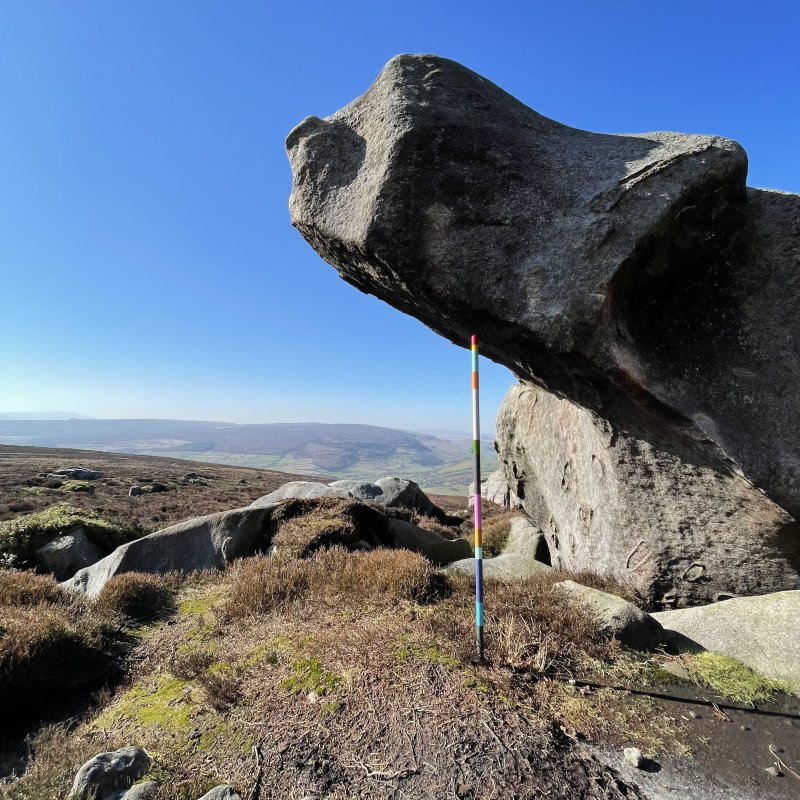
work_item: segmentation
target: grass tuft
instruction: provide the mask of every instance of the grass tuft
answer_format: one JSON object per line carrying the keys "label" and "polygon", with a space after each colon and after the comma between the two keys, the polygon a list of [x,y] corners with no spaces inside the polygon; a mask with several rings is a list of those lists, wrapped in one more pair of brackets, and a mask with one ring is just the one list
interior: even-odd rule
{"label": "grass tuft", "polygon": [[164,618],[174,613],[176,608],[174,594],[160,577],[139,573],[131,572],[115,576],[104,585],[96,599],[95,608],[101,614],[115,614],[135,623],[145,623]]}

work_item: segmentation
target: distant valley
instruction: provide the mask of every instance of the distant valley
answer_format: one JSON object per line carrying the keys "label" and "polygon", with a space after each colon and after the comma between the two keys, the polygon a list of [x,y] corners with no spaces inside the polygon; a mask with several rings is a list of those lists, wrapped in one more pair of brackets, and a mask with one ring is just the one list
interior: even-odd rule
{"label": "distant valley", "polygon": [[[372,480],[388,475],[396,475],[413,479],[426,489],[442,494],[467,494],[472,475],[471,442],[467,434],[447,432],[447,437],[369,425],[304,423],[244,424],[171,420],[33,419],[0,419],[0,443],[46,447],[63,447],[133,454],[176,457],[201,462],[261,468],[303,474]],[[498,463],[491,439],[484,439],[481,446],[484,475],[496,468]]]}

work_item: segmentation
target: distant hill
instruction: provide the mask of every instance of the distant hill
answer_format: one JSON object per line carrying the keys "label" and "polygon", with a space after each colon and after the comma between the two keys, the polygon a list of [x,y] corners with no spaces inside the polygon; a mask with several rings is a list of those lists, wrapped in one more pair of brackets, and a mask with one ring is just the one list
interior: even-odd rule
{"label": "distant hill", "polygon": [[[168,456],[213,463],[264,468],[296,473],[373,480],[386,475],[396,475],[413,479],[426,488],[443,493],[466,494],[471,480],[471,444],[468,434],[460,438],[448,438],[370,425],[305,423],[243,424],[170,420],[103,420],[99,419],[25,420],[0,418],[0,443],[46,447],[64,447],[134,454]],[[496,467],[497,459],[490,439],[481,442],[485,474]]]}
{"label": "distant hill", "polygon": [[0,420],[58,420],[81,419],[93,419],[91,417],[74,412],[60,411],[24,412],[0,412]]}

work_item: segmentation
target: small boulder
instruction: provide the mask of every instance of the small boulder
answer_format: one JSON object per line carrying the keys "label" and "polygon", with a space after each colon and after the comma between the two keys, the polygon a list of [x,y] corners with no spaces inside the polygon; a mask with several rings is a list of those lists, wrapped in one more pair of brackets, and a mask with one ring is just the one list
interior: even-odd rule
{"label": "small boulder", "polygon": [[199,800],[242,800],[239,794],[232,786],[223,784],[212,789],[200,798]]}
{"label": "small boulder", "polygon": [[396,547],[410,550],[419,553],[427,558],[436,566],[443,566],[471,555],[472,549],[469,543],[461,538],[449,540],[432,531],[425,530],[401,519],[387,518],[387,526],[389,534],[394,540]]}
{"label": "small boulder", "polygon": [[[547,571],[552,568],[536,558],[545,545],[543,533],[528,519],[521,516],[513,519],[508,538],[501,554],[493,558],[484,559],[483,564],[484,577],[507,581],[527,578],[543,571]],[[475,567],[474,557],[471,557],[452,563],[447,570],[473,575]]]}
{"label": "small boulder", "polygon": [[88,567],[95,563],[101,558],[101,554],[87,536],[85,530],[81,527],[77,527],[49,542],[37,550],[35,555],[37,564],[45,571],[53,574],[56,580],[63,581],[75,574],[78,570]]}
{"label": "small boulder", "polygon": [[626,761],[632,766],[636,768],[640,767],[644,759],[642,752],[639,748],[632,747],[624,748],[623,754]]}
{"label": "small boulder", "polygon": [[158,783],[155,781],[146,781],[134,785],[127,789],[123,789],[110,795],[103,799],[98,797],[98,800],[150,800],[156,795],[158,788]]}
{"label": "small boulder", "polygon": [[128,494],[130,497],[134,497],[142,495],[142,489],[139,485],[135,485],[130,487]]}
{"label": "small boulder", "polygon": [[137,747],[127,747],[115,751],[100,753],[85,763],[76,774],[68,800],[102,800],[112,793],[130,787],[133,782],[144,775],[150,767],[151,759],[144,749]]}
{"label": "small boulder", "polygon": [[596,617],[603,630],[630,647],[642,650],[648,650],[656,647],[665,639],[661,624],[646,613],[621,597],[567,580],[553,584],[571,599],[584,606]]}

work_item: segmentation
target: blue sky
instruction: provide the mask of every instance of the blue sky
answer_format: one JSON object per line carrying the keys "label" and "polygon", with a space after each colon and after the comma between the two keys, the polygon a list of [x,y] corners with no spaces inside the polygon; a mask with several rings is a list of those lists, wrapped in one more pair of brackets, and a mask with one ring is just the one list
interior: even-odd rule
{"label": "blue sky", "polygon": [[[288,130],[307,115],[326,116],[365,91],[387,59],[400,52],[434,52],[457,60],[493,80],[539,112],[576,127],[609,132],[664,130],[722,134],[739,140],[750,154],[750,184],[800,192],[800,25],[795,3],[608,0],[548,2],[272,2],[29,2],[5,0],[0,5],[0,411],[62,409],[103,417],[161,417],[259,422],[282,421],[361,422],[399,427],[469,429],[469,355],[410,318],[342,282],[289,225],[287,206],[291,177],[283,143]],[[513,377],[507,370],[483,361],[482,398],[486,430]]]}

